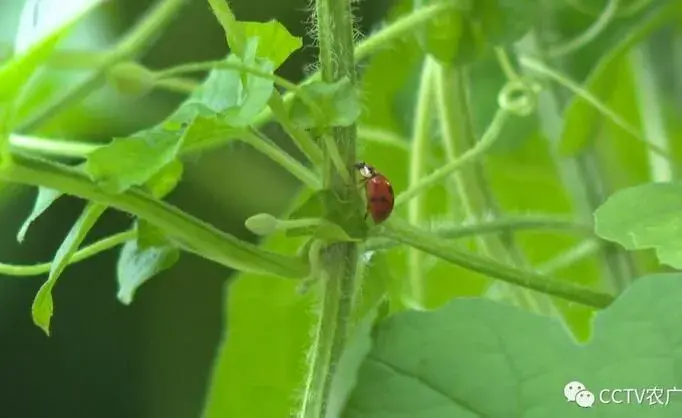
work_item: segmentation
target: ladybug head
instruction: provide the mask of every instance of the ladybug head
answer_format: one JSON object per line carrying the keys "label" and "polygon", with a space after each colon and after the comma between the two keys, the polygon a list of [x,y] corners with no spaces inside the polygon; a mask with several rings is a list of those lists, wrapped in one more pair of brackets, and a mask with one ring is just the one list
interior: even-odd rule
{"label": "ladybug head", "polygon": [[367,178],[371,178],[375,176],[376,174],[375,168],[369,165],[364,162],[361,161],[353,165],[357,169],[358,169],[362,177]]}

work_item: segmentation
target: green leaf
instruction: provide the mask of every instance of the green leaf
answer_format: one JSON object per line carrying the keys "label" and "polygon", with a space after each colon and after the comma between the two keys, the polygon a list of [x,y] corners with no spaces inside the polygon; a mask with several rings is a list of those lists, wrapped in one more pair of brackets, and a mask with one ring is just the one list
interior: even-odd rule
{"label": "green leaf", "polygon": [[[242,417],[287,417],[298,406],[297,395],[305,385],[306,354],[309,347],[311,331],[316,322],[314,307],[316,303],[316,291],[302,295],[297,292],[300,281],[274,279],[270,276],[257,274],[240,274],[226,287],[224,320],[225,324],[223,340],[215,362],[209,391],[203,414],[203,418]],[[286,237],[282,234],[276,234],[267,238],[264,247],[272,251],[290,252],[298,247],[306,240]],[[297,197],[299,202],[308,198],[310,192],[306,192]]]}
{"label": "green leaf", "polygon": [[106,206],[92,203],[88,203],[82,214],[75,223],[55,254],[51,267],[48,279],[40,288],[34,300],[32,308],[32,315],[34,323],[40,327],[49,336],[50,334],[50,323],[53,312],[53,301],[51,292],[58,279],[68,265],[72,257],[85,238],[87,234],[106,209]]}
{"label": "green leaf", "polygon": [[17,235],[17,240],[20,244],[24,241],[26,233],[31,224],[49,208],[56,199],[63,195],[60,191],[55,190],[43,187],[39,187],[37,196],[32,211],[22,225]]}
{"label": "green leaf", "polygon": [[78,21],[105,0],[96,0],[70,7],[67,14],[60,16],[48,26],[35,28],[30,20],[35,19],[35,7],[42,7],[34,2],[32,6],[26,5],[32,9],[24,9],[22,17],[22,23],[27,25],[26,38],[21,31],[17,37],[17,54],[9,61],[0,68],[0,106],[15,98],[33,75],[36,69],[45,62],[59,42],[65,37]]}
{"label": "green leaf", "polygon": [[432,21],[421,30],[417,32],[420,45],[424,51],[445,64],[464,64],[479,59],[493,47],[508,45],[519,39],[529,31],[536,19],[539,0],[518,1],[514,0],[412,0],[415,8],[440,3],[450,3],[453,7]]}
{"label": "green leaf", "polygon": [[173,190],[181,179],[183,172],[183,164],[177,158],[164,166],[146,182],[145,186],[150,192],[154,196],[158,198],[163,198]]}
{"label": "green leaf", "polygon": [[287,59],[291,54],[302,47],[302,38],[291,35],[287,29],[282,24],[275,20],[271,20],[267,22],[239,22],[237,23],[246,39],[254,38],[258,38],[258,48],[256,53],[256,57],[269,60],[274,65],[274,69],[279,68]]}
{"label": "green leaf", "polygon": [[[206,80],[182,106],[189,109],[182,111],[191,115],[212,116],[218,116],[222,122],[235,127],[245,127],[251,124],[259,113],[264,110],[274,90],[274,84],[272,80],[250,74],[241,74],[238,70],[224,69],[216,69],[211,72]],[[235,64],[240,63],[267,73],[272,73],[274,69],[272,63],[255,57],[255,50],[257,46],[254,42],[250,42],[247,57],[242,60],[235,55],[230,55],[226,61]]]}
{"label": "green leaf", "polygon": [[674,183],[652,183],[620,190],[609,197],[606,202],[597,209],[594,214],[595,222],[595,232],[604,239],[618,243],[629,250],[655,249],[660,262],[676,268],[682,268],[682,236],[678,227],[682,224],[682,182]]}
{"label": "green leaf", "polygon": [[154,128],[126,138],[118,138],[108,145],[97,149],[88,155],[86,162],[82,166],[87,175],[103,189],[112,193],[121,193],[133,186],[143,185],[161,170],[174,161],[182,143],[175,132],[169,132]]}
{"label": "green leaf", "polygon": [[274,20],[266,22],[238,22],[225,0],[209,0],[212,9],[225,32],[228,45],[236,55],[243,58],[249,41],[257,38],[258,48],[255,57],[270,61],[276,69],[295,51],[302,47],[302,39],[291,35],[282,24]]}
{"label": "green leaf", "polygon": [[[345,77],[334,83],[327,83],[320,81],[314,81],[304,85],[300,88],[300,92],[296,93],[290,107],[290,117],[303,128],[324,127],[344,127],[352,125],[359,118],[361,111],[359,92],[353,87],[348,78]],[[302,94],[317,106],[323,119],[318,121],[315,114],[311,110],[308,102],[301,99]]]}
{"label": "green leaf", "polygon": [[[598,62],[582,85],[583,89],[602,101],[607,101],[614,93],[617,77],[612,77],[628,58],[627,54],[629,50],[662,24],[678,14],[680,9],[680,3],[666,0],[654,2],[630,21],[629,26],[624,24],[619,37],[614,37],[617,41],[608,52],[602,54]],[[592,139],[599,122],[603,116],[594,106],[579,96],[574,96],[566,107],[564,124],[559,147],[560,154],[564,156],[573,156],[579,153]]]}
{"label": "green leaf", "polygon": [[122,303],[129,305],[132,301],[136,290],[143,284],[162,271],[171,268],[178,260],[181,252],[166,239],[161,231],[145,222],[138,221],[136,228],[138,232],[138,239],[126,242],[122,248],[117,265],[117,279],[119,288],[117,296]]}
{"label": "green leaf", "polygon": [[197,116],[185,129],[182,139],[182,151],[185,152],[195,149],[201,149],[206,148],[206,144],[216,143],[217,144],[223,144],[230,140],[238,139],[243,136],[244,128],[234,127],[218,120],[214,117],[207,117]]}
{"label": "green leaf", "polygon": [[[599,395],[602,389],[660,388],[669,389],[682,386],[681,376],[669,366],[682,361],[679,349],[679,322],[682,317],[682,274],[662,274],[640,278],[611,306],[596,315],[593,337],[587,345],[578,345],[559,322],[506,305],[483,299],[458,299],[436,311],[399,313],[375,328],[373,347],[360,368],[358,382],[343,414],[344,418],[415,417],[473,417],[506,418],[512,416],[542,418],[550,416],[573,417],[594,416],[605,417],[679,416],[682,412],[680,393],[671,393],[669,405],[648,405],[647,399],[640,406],[599,402]],[[586,411],[563,396],[565,385],[577,380],[595,395],[596,404]]]}
{"label": "green leaf", "polygon": [[15,123],[16,100],[37,70],[49,57],[59,42],[64,38],[80,19],[100,4],[104,0],[98,0],[85,3],[75,3],[67,7],[63,14],[56,16],[50,16],[51,20],[48,25],[35,27],[36,12],[35,8],[42,7],[38,2],[27,3],[21,17],[22,21],[16,43],[18,53],[0,67],[0,154],[4,155],[6,152],[5,145],[7,137],[12,130]]}

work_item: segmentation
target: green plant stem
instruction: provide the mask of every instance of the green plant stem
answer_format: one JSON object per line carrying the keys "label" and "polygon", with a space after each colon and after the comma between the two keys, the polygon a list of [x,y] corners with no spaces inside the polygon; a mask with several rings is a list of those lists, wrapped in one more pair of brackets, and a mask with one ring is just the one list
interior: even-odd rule
{"label": "green plant stem", "polygon": [[[133,230],[129,230],[112,235],[79,250],[69,260],[69,264],[74,264],[84,260],[133,239],[137,236],[137,232]],[[44,274],[49,272],[52,265],[52,261],[33,265],[17,265],[5,263],[0,263],[0,274],[19,277],[26,276],[34,276]]]}
{"label": "green plant stem", "polygon": [[301,278],[307,276],[308,268],[301,260],[281,255],[242,241],[164,202],[160,201],[141,191],[133,189],[121,194],[112,194],[102,191],[77,169],[29,157],[14,153],[12,161],[5,161],[0,171],[0,179],[9,182],[51,188],[78,197],[115,208],[146,220],[162,230],[187,250],[230,268],[249,272],[295,278]]}
{"label": "green plant stem", "polygon": [[521,76],[520,76],[511,62],[510,58],[506,51],[503,47],[495,47],[495,53],[500,67],[508,80],[517,82],[521,81]]}
{"label": "green plant stem", "polygon": [[307,186],[315,190],[320,189],[322,185],[320,179],[311,171],[280,148],[271,140],[261,137],[263,136],[249,130],[246,131],[241,139],[242,140],[252,146],[257,150],[265,155],[284,168],[293,175],[300,180]]}
{"label": "green plant stem", "polygon": [[366,126],[358,126],[358,138],[363,142],[372,142],[393,147],[405,151],[410,151],[410,146],[408,140],[395,133],[383,129]]}
{"label": "green plant stem", "polygon": [[274,91],[268,103],[270,110],[285,131],[292,139],[295,144],[312,163],[316,167],[322,167],[324,164],[324,156],[321,149],[306,130],[300,127],[291,120],[282,97],[279,92]]}
{"label": "green plant stem", "polygon": [[[650,142],[670,155],[670,138],[666,129],[663,110],[661,104],[663,100],[656,77],[656,69],[652,66],[653,61],[650,56],[650,48],[645,42],[638,46],[634,47],[630,54],[636,88],[637,100],[641,123],[647,138]],[[648,157],[651,175],[651,179],[655,182],[670,182],[673,178],[673,162],[650,151]]]}
{"label": "green plant stem", "polygon": [[466,151],[457,159],[449,162],[429,175],[424,177],[396,197],[395,205],[397,207],[407,202],[436,184],[466,165],[471,163],[482,157],[487,150],[491,147],[499,136],[501,130],[509,116],[508,110],[502,109],[498,109],[493,120],[481,139],[476,145]]}
{"label": "green plant stem", "polygon": [[411,246],[441,259],[459,266],[506,282],[515,285],[596,308],[605,308],[615,299],[612,295],[600,292],[569,282],[559,281],[534,272],[523,270],[505,265],[493,259],[462,251],[455,250],[449,241],[434,237],[431,233],[417,229],[406,224],[390,219],[382,229],[381,236]]}
{"label": "green plant stem", "polygon": [[518,59],[522,66],[539,73],[563,86],[587,102],[611,121],[640,142],[644,143],[647,147],[661,156],[668,159],[672,159],[671,155],[665,150],[645,138],[639,130],[611,109],[594,95],[572,80],[568,77],[551,68],[539,60],[526,56],[522,56]]}
{"label": "green plant stem", "polygon": [[[446,239],[455,239],[466,238],[479,235],[511,231],[530,230],[541,231],[564,232],[592,236],[594,235],[592,226],[587,224],[580,224],[570,220],[548,216],[529,215],[527,216],[506,216],[498,219],[467,225],[444,226],[432,229],[432,233],[441,238]],[[399,244],[395,242],[379,238],[372,238],[366,242],[364,247],[365,251],[389,249]]]}
{"label": "green plant stem", "polygon": [[548,54],[550,56],[556,56],[565,55],[573,52],[588,44],[598,37],[614,19],[619,8],[620,0],[609,0],[605,8],[598,18],[589,28],[574,38],[561,45],[549,49]]}
{"label": "green plant stem", "polygon": [[[426,55],[423,62],[417,102],[415,108],[414,125],[411,144],[409,178],[409,187],[414,187],[424,177],[426,170],[426,162],[430,142],[433,105],[433,85],[436,66],[436,62]],[[408,280],[409,288],[404,294],[407,298],[408,306],[420,307],[423,302],[422,254],[417,249],[411,249],[408,253]],[[425,194],[415,196],[409,203],[408,210],[408,219],[410,224],[421,228],[424,219]]]}
{"label": "green plant stem", "polygon": [[191,94],[196,90],[199,85],[199,83],[195,80],[187,78],[174,77],[170,78],[157,79],[154,83],[154,87],[185,95]]}
{"label": "green plant stem", "polygon": [[142,52],[150,43],[156,39],[156,35],[177,15],[180,10],[190,0],[162,0],[150,11],[146,17],[125,36],[120,40],[114,48],[103,56],[100,62],[91,74],[84,80],[66,91],[38,112],[20,124],[17,132],[29,132],[38,129],[59,113],[80,101],[93,91],[102,86],[110,69],[117,64],[131,59]]}
{"label": "green plant stem", "polygon": [[[223,60],[184,64],[155,72],[158,84],[164,82],[167,78],[189,73],[221,69],[233,70],[269,80],[293,93],[297,94],[300,98],[318,118],[322,117],[322,112],[317,103],[296,84],[274,74],[251,67],[240,62],[230,62]],[[297,127],[290,119],[279,92],[274,92],[269,102],[269,109],[298,147],[314,165],[321,166],[324,160],[321,150],[306,131]]]}
{"label": "green plant stem", "polygon": [[[439,112],[446,151],[449,161],[454,163],[460,160],[459,149],[474,149],[480,143],[475,136],[473,126],[473,113],[468,95],[470,83],[466,68],[449,67],[441,66],[437,79],[438,83]],[[498,212],[496,201],[484,172],[484,167],[479,158],[467,167],[467,171],[456,173],[461,175],[454,178],[463,211],[470,221],[475,221],[487,215],[497,216]],[[478,246],[483,255],[505,262],[518,265],[524,264],[525,260],[511,233],[507,231],[497,235],[477,235]],[[519,305],[539,313],[540,309],[533,295],[526,290],[509,286],[505,283],[499,282],[492,285],[495,290],[510,298]],[[511,66],[510,61],[504,60],[512,78],[518,77]],[[498,57],[508,58],[506,54],[498,53]],[[510,107],[502,106],[510,112]]]}
{"label": "green plant stem", "polygon": [[595,239],[588,239],[580,243],[561,254],[536,267],[535,270],[542,274],[551,274],[557,271],[567,268],[588,257],[598,255],[599,251],[604,247],[605,242]]}
{"label": "green plant stem", "polygon": [[37,155],[53,156],[71,158],[83,158],[103,145],[101,145],[83,142],[56,140],[31,136],[19,135],[12,134],[9,139],[10,146],[18,150],[25,150]]}
{"label": "green plant stem", "polygon": [[[560,170],[561,177],[576,207],[578,219],[590,220],[594,211],[606,198],[607,194],[599,159],[594,150],[589,148],[573,158],[568,159],[559,157],[556,147],[552,147],[553,157]],[[531,35],[524,40],[519,46],[523,54],[520,59],[523,69],[534,71],[538,74],[570,89],[592,104],[599,103],[595,98],[547,64],[549,60],[545,53],[547,48],[544,43],[554,29],[552,25],[554,17],[551,9],[543,10],[545,17]],[[563,128],[561,117],[567,99],[557,87],[556,83],[549,83],[548,88],[539,95],[539,104],[538,109],[542,128],[548,141],[556,144],[560,141]],[[615,289],[623,289],[636,274],[634,262],[630,256],[612,246],[604,248],[599,259],[605,280]],[[528,56],[533,56],[538,58],[529,60]],[[587,100],[588,96],[596,100]]]}
{"label": "green plant stem", "polygon": [[[433,5],[422,7],[407,15],[398,19],[357,44],[354,51],[354,61],[360,61],[385,48],[397,40],[412,34],[416,28],[426,24],[430,21],[449,9],[456,6],[447,2],[440,2]],[[265,111],[258,118],[256,125],[260,125],[269,122],[273,116],[271,112]],[[300,84],[304,84],[320,78],[320,73],[315,72]],[[293,99],[293,92],[288,92],[283,98],[286,103]]]}
{"label": "green plant stem", "polygon": [[[274,74],[247,65],[241,62],[233,62],[221,60],[198,62],[183,64],[154,72],[155,79],[160,80],[190,73],[203,72],[218,69],[232,70],[269,80],[280,86],[297,94],[300,94],[300,89],[298,85]],[[304,95],[301,99],[305,101],[311,108],[319,109],[314,100]]]}
{"label": "green plant stem", "polygon": [[[346,344],[352,319],[352,307],[354,298],[358,252],[358,244],[353,242],[336,242],[321,250],[324,257],[321,305],[319,319],[315,332],[308,380],[299,414],[301,418],[326,418],[331,389],[338,363]],[[319,62],[322,81],[332,83],[347,77],[354,89],[356,84],[355,62],[353,54],[353,20],[350,0],[315,0],[315,10],[319,50]],[[356,124],[348,127],[335,127],[322,135],[332,135],[334,144],[349,176],[340,175],[339,169],[333,162],[330,155],[326,155],[325,166],[325,184],[338,198],[336,209],[350,214],[362,205],[358,190],[345,180],[354,173],[356,138]]]}

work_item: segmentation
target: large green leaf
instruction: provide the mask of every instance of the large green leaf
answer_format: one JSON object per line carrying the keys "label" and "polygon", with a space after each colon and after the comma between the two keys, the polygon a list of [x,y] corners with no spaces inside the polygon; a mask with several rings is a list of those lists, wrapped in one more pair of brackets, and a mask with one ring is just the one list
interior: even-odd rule
{"label": "large green leaf", "polygon": [[654,248],[660,261],[675,268],[682,268],[682,235],[679,228],[682,223],[682,182],[672,183],[652,183],[633,187],[621,190],[610,196],[606,202],[595,211],[595,232],[602,238],[619,243],[628,250],[638,250]]}
{"label": "large green leaf", "polygon": [[[251,274],[240,274],[228,285],[225,300],[225,325],[226,333],[215,360],[212,379],[203,414],[204,418],[221,418],[227,416],[259,418],[286,417],[298,406],[297,394],[301,393],[305,383],[307,351],[311,343],[311,330],[317,321],[314,308],[317,295],[312,289],[305,295],[300,295],[297,290],[300,283],[292,280],[279,280],[270,276]],[[263,247],[275,251],[290,251],[300,245],[304,240],[277,234],[268,238]],[[299,203],[307,199],[309,193],[305,193],[299,197]]]}
{"label": "large green leaf", "polygon": [[[642,277],[612,305],[597,315],[592,340],[586,345],[577,344],[560,324],[551,319],[483,299],[455,300],[437,311],[400,313],[380,324],[375,330],[373,347],[360,368],[358,382],[343,414],[344,418],[451,417],[475,417],[506,418],[513,416],[532,418],[560,417],[675,417],[682,414],[682,393],[671,392],[668,405],[649,405],[646,399],[638,406],[633,393],[628,404],[623,403],[626,393],[603,392],[603,399],[609,402],[611,393],[622,403],[601,403],[600,396],[602,389],[645,389],[662,388],[664,402],[667,389],[682,387],[682,376],[674,366],[682,360],[678,347],[682,341],[679,324],[682,319],[682,274]],[[594,395],[595,403],[589,410],[565,399],[564,389],[569,383],[578,381]]]}

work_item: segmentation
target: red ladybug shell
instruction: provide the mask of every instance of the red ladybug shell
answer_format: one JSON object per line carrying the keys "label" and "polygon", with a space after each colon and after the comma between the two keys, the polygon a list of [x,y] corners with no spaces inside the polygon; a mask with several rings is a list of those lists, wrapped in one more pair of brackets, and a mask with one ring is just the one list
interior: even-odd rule
{"label": "red ladybug shell", "polygon": [[383,175],[376,173],[375,175],[368,179],[366,183],[367,209],[376,224],[382,223],[384,221],[390,216],[394,206],[394,194],[393,189],[389,181]]}

